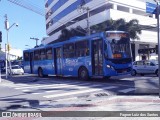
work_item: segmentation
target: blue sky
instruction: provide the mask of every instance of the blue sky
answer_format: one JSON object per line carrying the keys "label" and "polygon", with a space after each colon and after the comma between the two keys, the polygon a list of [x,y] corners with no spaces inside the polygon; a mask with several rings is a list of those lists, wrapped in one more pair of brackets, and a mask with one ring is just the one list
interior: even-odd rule
{"label": "blue sky", "polygon": [[[2,47],[3,49],[7,40],[7,36],[4,23],[5,20],[4,15],[7,14],[10,27],[13,23],[17,22],[19,26],[18,27],[14,26],[10,29],[9,34],[9,42],[12,48],[15,48],[23,50],[30,47],[25,46],[25,45],[29,45],[31,47],[34,47],[36,43],[36,41],[35,40],[31,40],[30,37],[33,37],[41,39],[37,42],[40,44],[42,38],[47,36],[46,33],[45,21],[45,17],[37,14],[31,11],[19,6],[9,2],[6,0],[1,0],[0,3],[0,31],[2,31],[2,36],[3,40],[2,43]],[[32,2],[30,3],[40,7],[41,7],[41,9],[45,10],[44,5],[44,0],[29,0]]]}

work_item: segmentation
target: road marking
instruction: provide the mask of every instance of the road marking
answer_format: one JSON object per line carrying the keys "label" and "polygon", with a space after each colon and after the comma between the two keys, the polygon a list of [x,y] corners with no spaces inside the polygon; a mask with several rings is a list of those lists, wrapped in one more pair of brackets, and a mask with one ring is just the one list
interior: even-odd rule
{"label": "road marking", "polygon": [[[82,84],[76,84],[76,85],[73,85],[71,84],[71,85],[70,84],[60,84],[60,85],[58,84],[58,85],[56,84],[56,85],[41,85],[41,86],[20,87],[20,88],[15,88],[15,89],[26,89],[24,91],[32,91],[33,89],[36,89],[41,87],[43,87],[43,88],[53,88],[53,89],[56,89],[56,88],[67,88],[67,87],[75,87],[75,86],[79,87],[80,85],[85,85],[85,86],[92,86],[92,84],[91,83],[82,83]],[[98,85],[101,86],[101,84]],[[27,88],[28,88],[28,89]],[[23,91],[23,90],[22,91]]]}
{"label": "road marking", "polygon": [[[74,89],[82,89],[86,88],[90,89],[92,87],[101,87],[103,85],[90,85],[88,86],[78,86]],[[52,90],[50,91],[45,91],[46,93],[57,92],[57,90]],[[110,86],[106,89],[111,89],[116,88],[118,87],[112,86]],[[59,89],[62,91],[64,89]],[[68,85],[68,87],[69,87],[69,86]]]}
{"label": "road marking", "polygon": [[[51,87],[55,88],[53,87],[58,85],[59,86],[63,86],[68,85],[73,86],[74,84],[79,85],[87,85],[92,83],[83,83],[79,84],[75,83],[70,83],[72,84],[55,84],[45,85],[41,84],[43,85],[34,86],[30,85],[26,87],[25,86],[23,87],[18,87],[14,89],[22,89],[33,88],[31,89],[42,87]],[[78,81],[78,83],[79,83],[79,82]],[[33,85],[34,85],[34,84],[33,83]]]}
{"label": "road marking", "polygon": [[121,92],[126,93],[132,91],[136,89],[134,88],[127,88],[129,89],[119,90],[119,92]]}
{"label": "road marking", "polygon": [[60,94],[48,95],[42,97],[49,98],[53,98],[65,96],[69,95],[73,95],[78,94],[91,92],[98,91],[106,89],[118,88],[115,86],[110,86],[108,87],[96,88],[92,89],[94,88],[87,90],[83,90],[71,92],[63,93]]}
{"label": "road marking", "polygon": [[40,93],[30,93],[33,94],[42,94]]}
{"label": "road marking", "polygon": [[21,90],[24,92],[32,91],[27,89],[25,90]]}

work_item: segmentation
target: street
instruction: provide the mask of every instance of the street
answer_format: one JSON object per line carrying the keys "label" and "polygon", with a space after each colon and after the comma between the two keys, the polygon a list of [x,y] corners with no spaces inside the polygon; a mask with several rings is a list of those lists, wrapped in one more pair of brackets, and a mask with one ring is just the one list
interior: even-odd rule
{"label": "street", "polygon": [[[57,77],[51,76],[44,78],[39,78],[35,75],[26,74],[24,75],[17,75],[9,78],[9,80],[5,80],[5,77],[3,73],[2,77],[2,81],[0,84],[0,91],[4,91],[0,93],[0,102],[1,106],[0,110],[19,110],[17,109],[24,110],[28,109],[31,110],[55,110],[66,107],[70,106],[88,107],[93,107],[86,103],[92,100],[97,101],[106,100],[110,96],[137,96],[135,95],[144,96],[144,95],[151,96],[158,96],[159,81],[157,76],[152,75],[142,76],[138,76],[134,77],[129,75],[123,76],[112,77],[108,80],[98,78],[87,81],[83,81],[76,78],[71,78]],[[42,109],[36,109],[40,107]],[[52,104],[52,106],[49,105]]]}

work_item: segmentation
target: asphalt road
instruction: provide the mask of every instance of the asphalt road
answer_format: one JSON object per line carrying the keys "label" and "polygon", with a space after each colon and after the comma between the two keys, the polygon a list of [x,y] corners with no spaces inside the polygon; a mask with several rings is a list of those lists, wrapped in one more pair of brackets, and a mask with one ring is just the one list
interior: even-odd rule
{"label": "asphalt road", "polygon": [[[0,93],[0,102],[1,106],[0,110],[10,110],[24,107],[32,107],[36,108],[35,106],[43,105],[44,104],[57,102],[60,103],[64,103],[65,101],[69,103],[74,103],[78,100],[84,100],[88,101],[93,99],[98,100],[99,100],[108,96],[117,95],[124,95],[128,96],[132,95],[158,95],[159,82],[158,77],[154,76],[155,75],[142,76],[138,76],[134,77],[129,75],[117,77],[113,77],[109,80],[105,80],[98,78],[87,81],[78,80],[77,78],[68,78],[56,77],[52,76],[45,78],[39,78],[36,76],[27,74],[22,76],[20,75],[11,77],[7,80],[5,80],[5,76],[3,74],[2,78],[3,78],[1,83],[0,84],[0,91],[4,91]],[[64,104],[60,104],[62,105],[58,105],[58,107],[64,106]],[[56,108],[56,103],[54,107]]]}

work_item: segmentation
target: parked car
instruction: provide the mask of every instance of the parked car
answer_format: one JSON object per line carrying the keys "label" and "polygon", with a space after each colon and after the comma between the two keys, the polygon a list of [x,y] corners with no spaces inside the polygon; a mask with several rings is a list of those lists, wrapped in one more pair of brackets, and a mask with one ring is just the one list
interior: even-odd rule
{"label": "parked car", "polygon": [[8,67],[8,73],[11,74],[12,72],[12,75],[18,74],[22,74],[23,75],[24,74],[24,70],[22,69],[23,68],[18,65],[13,65],[15,66],[11,66],[11,71]]}
{"label": "parked car", "polygon": [[143,75],[148,74],[156,74],[158,77],[158,61],[154,60],[140,60],[142,61],[137,61],[133,62],[132,68],[131,75],[134,76],[137,74],[139,74],[143,76]]}

